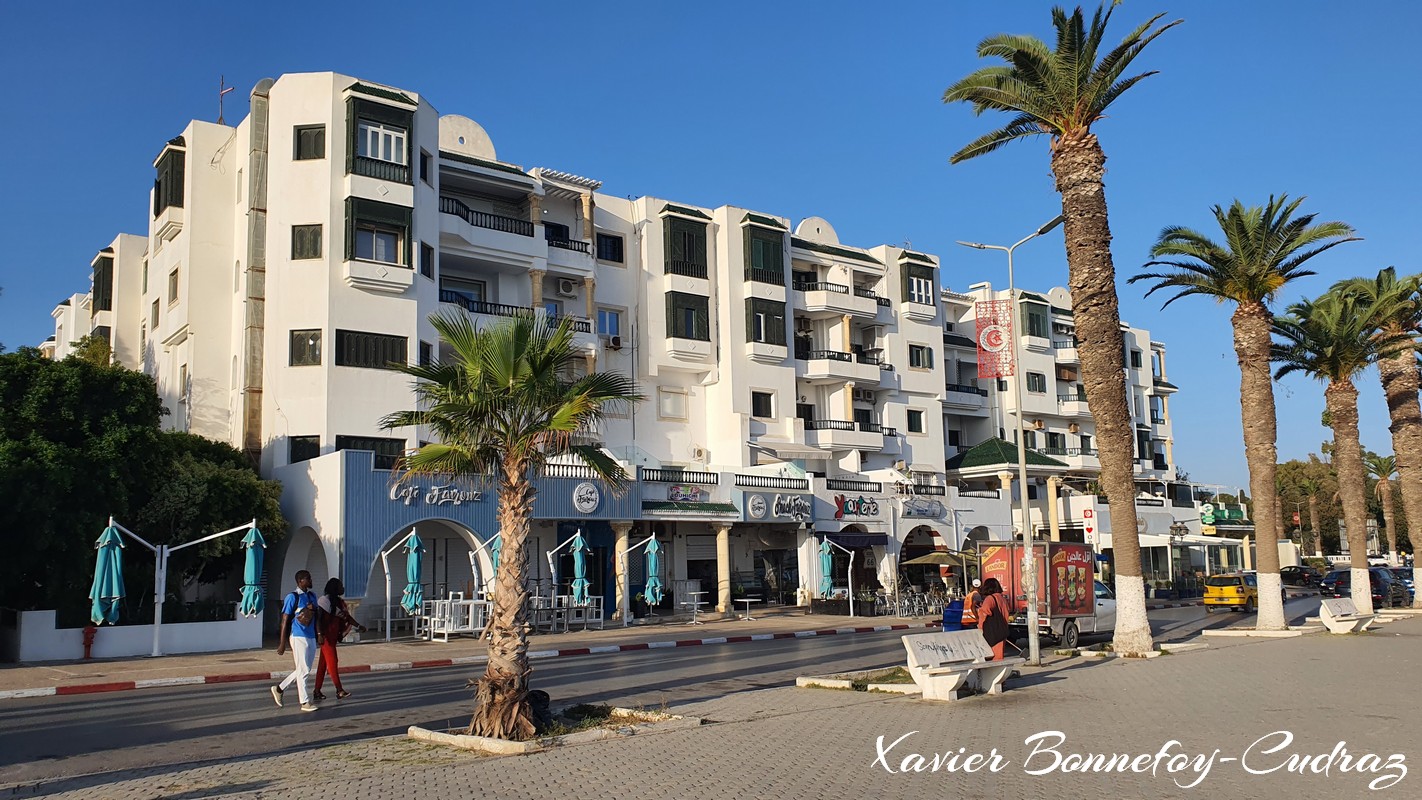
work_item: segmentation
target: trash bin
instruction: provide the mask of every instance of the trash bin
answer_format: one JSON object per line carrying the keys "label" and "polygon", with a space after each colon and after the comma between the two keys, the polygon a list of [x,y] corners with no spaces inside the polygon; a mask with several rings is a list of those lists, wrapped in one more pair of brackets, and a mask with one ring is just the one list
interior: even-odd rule
{"label": "trash bin", "polygon": [[948,603],[944,609],[942,621],[942,630],[947,631],[952,631],[963,630],[962,619],[964,601],[961,599],[955,599]]}

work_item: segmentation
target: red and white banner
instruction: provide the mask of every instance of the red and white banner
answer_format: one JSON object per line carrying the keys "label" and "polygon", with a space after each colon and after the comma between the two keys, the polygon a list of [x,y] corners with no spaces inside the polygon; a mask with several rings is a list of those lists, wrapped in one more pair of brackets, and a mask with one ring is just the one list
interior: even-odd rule
{"label": "red and white banner", "polygon": [[1010,299],[975,302],[977,352],[978,356],[978,377],[985,379],[1009,377],[1014,374],[1012,303]]}

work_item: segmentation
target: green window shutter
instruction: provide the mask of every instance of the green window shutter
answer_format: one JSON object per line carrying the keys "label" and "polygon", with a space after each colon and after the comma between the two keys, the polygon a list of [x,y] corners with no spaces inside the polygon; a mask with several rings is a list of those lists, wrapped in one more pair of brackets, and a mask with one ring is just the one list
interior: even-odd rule
{"label": "green window shutter", "polygon": [[676,217],[666,217],[664,228],[666,261],[671,262],[683,262],[687,260],[680,222]]}
{"label": "green window shutter", "polygon": [[185,152],[175,152],[173,173],[174,177],[171,186],[169,205],[178,208],[184,207]]}
{"label": "green window shutter", "polygon": [[754,235],[753,229],[745,228],[744,248],[745,270],[745,279],[750,280],[752,270],[756,267],[756,249],[758,243]]}
{"label": "green window shutter", "polygon": [[906,265],[902,270],[901,276],[902,280],[902,294],[901,301],[908,302],[910,298],[910,280],[912,267]]}
{"label": "green window shutter", "polygon": [[746,342],[755,342],[754,331],[755,316],[757,311],[757,302],[755,298],[747,298],[745,310],[746,322]]}
{"label": "green window shutter", "polygon": [[670,292],[666,294],[666,334],[669,338],[678,337],[676,314],[676,293]]}
{"label": "green window shutter", "polygon": [[345,228],[346,232],[345,239],[345,260],[349,261],[353,260],[355,251],[355,227],[356,217],[355,198],[347,198],[345,202]]}
{"label": "green window shutter", "polygon": [[347,133],[346,174],[351,174],[353,171],[357,148],[357,102],[355,98],[347,98],[347,105],[346,127]]}
{"label": "green window shutter", "polygon": [[695,328],[693,332],[693,338],[702,341],[709,341],[709,300],[706,298],[698,298],[694,306],[694,322]]}
{"label": "green window shutter", "polygon": [[691,255],[690,262],[700,265],[705,265],[708,263],[707,254],[707,242],[706,229],[704,225],[697,225],[695,228],[692,244],[694,251]]}

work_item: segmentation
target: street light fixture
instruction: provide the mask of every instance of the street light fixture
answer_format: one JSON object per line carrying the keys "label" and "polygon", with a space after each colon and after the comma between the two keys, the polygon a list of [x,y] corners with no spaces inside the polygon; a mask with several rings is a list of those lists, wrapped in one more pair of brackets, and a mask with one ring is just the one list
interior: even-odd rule
{"label": "street light fixture", "polygon": [[1029,663],[1034,666],[1041,666],[1041,656],[1036,576],[1036,562],[1033,547],[1026,485],[1026,454],[1024,430],[1023,383],[1020,353],[1021,325],[1014,274],[1013,253],[1017,247],[1032,239],[1048,233],[1064,221],[1064,215],[1058,215],[1029,235],[1009,246],[992,245],[974,242],[957,241],[958,244],[980,250],[998,250],[1007,252],[1010,306],[1010,312],[1014,326],[1012,341],[1013,373],[1013,387],[1016,403],[1016,428],[1020,507],[1022,524],[1023,558],[1023,580],[1026,590]]}

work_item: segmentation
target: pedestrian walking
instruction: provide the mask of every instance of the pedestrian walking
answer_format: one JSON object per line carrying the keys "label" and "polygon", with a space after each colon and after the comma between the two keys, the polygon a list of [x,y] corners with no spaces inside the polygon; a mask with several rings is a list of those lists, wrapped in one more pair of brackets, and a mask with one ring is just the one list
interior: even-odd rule
{"label": "pedestrian walking", "polygon": [[271,687],[271,693],[277,706],[283,706],[283,692],[294,682],[297,686],[302,711],[315,711],[319,708],[309,694],[307,679],[310,675],[317,648],[316,635],[318,608],[317,596],[311,591],[312,579],[308,570],[300,570],[295,575],[297,589],[289,593],[284,600],[277,655],[284,654],[289,640],[293,657],[295,670],[279,684]]}
{"label": "pedestrian walking", "polygon": [[978,608],[984,599],[981,590],[982,582],[975,578],[972,582],[973,589],[964,602],[961,623],[964,627],[978,627]]}
{"label": "pedestrian walking", "polygon": [[325,585],[322,597],[318,601],[319,614],[318,637],[320,655],[315,674],[314,699],[319,702],[327,699],[321,691],[325,676],[329,672],[339,700],[350,696],[350,692],[344,690],[340,680],[337,647],[353,627],[364,633],[367,629],[352,618],[343,596],[345,589],[340,579],[332,577]]}
{"label": "pedestrian walking", "polygon": [[1006,602],[999,581],[995,578],[990,578],[980,586],[983,598],[977,609],[978,625],[986,642],[993,650],[993,660],[1001,660],[1005,657],[1004,644],[1009,637],[1009,618]]}

